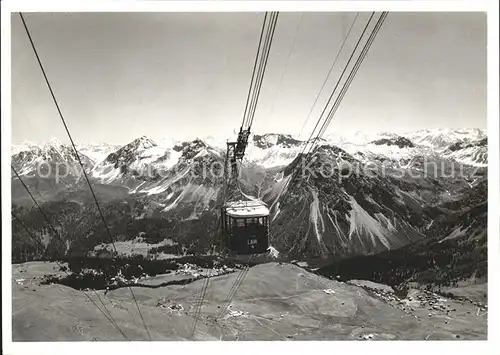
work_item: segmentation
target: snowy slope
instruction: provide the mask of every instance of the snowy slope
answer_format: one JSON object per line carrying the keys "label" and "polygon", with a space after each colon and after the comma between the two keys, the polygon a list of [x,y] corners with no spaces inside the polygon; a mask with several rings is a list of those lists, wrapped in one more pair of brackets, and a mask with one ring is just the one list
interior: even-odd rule
{"label": "snowy slope", "polygon": [[[56,173],[55,166],[58,166],[59,172],[67,168],[80,170],[80,165],[75,155],[73,147],[62,143],[56,139],[52,139],[42,146],[26,145],[16,147],[17,152],[12,157],[12,164],[20,175],[34,174],[38,175],[43,169],[47,170],[42,174],[49,174],[49,166],[51,166],[51,175]],[[80,151],[79,156],[86,170],[91,169],[95,161]]]}
{"label": "snowy slope", "polygon": [[487,138],[484,138],[480,140],[470,141],[463,141],[455,143],[447,147],[443,152],[443,156],[454,160],[463,164],[480,167],[486,167],[488,164],[488,147]]}
{"label": "snowy slope", "polygon": [[[480,130],[467,130],[433,131],[427,130],[404,136],[385,132],[373,134],[355,133],[349,136],[331,135],[325,138],[318,149],[309,155],[305,161],[310,168],[290,185],[293,162],[304,147],[304,142],[284,134],[253,134],[250,138],[243,165],[240,186],[245,193],[263,199],[270,207],[273,224],[271,242],[281,253],[312,256],[367,254],[398,247],[425,236],[428,226],[432,227],[435,215],[426,212],[427,207],[458,198],[464,191],[478,185],[478,177],[463,178],[457,173],[452,177],[449,166],[440,163],[460,162],[477,166],[487,166],[487,138],[473,139],[485,133]],[[214,137],[183,142],[163,138],[159,143],[143,136],[121,147],[99,144],[80,145],[79,149],[90,174],[103,190],[121,189],[126,197],[143,204],[147,215],[176,221],[195,220],[208,220],[216,215],[221,196],[226,140]],[[12,164],[23,174],[31,173],[41,162],[76,164],[72,148],[57,141],[52,141],[42,146],[28,143],[13,147]],[[383,173],[378,169],[374,176],[363,169],[369,164],[379,169],[386,161],[390,168]],[[427,175],[422,173],[436,164],[437,175]],[[76,192],[80,188],[71,180],[66,184]],[[354,173],[344,176],[350,168]],[[320,174],[326,169],[327,176]],[[442,147],[445,142],[454,142]],[[62,193],[59,198],[67,198]]]}
{"label": "snowy slope", "polygon": [[268,169],[276,167],[285,166],[292,162],[301,151],[303,149],[304,143],[288,135],[281,134],[269,133],[270,134],[258,135],[256,134],[250,137],[248,148],[246,149],[245,161],[255,164]]}
{"label": "snowy slope", "polygon": [[[277,193],[272,189],[268,190],[265,201],[272,207],[275,238],[272,242],[280,251],[300,255],[345,255],[361,253],[370,253],[400,246],[423,237],[416,222],[423,223],[428,219],[420,214],[420,208],[425,199],[421,192],[424,187],[420,185],[415,186],[387,176],[365,174],[361,167],[363,163],[339,148],[326,145],[320,147],[307,158],[309,169],[303,174],[299,174],[296,179],[297,183],[286,187],[286,193]],[[353,170],[351,174],[344,174],[348,167]],[[324,170],[327,165],[333,170]],[[433,194],[440,192],[436,190]]]}
{"label": "snowy slope", "polygon": [[121,146],[112,144],[102,143],[92,143],[90,144],[81,144],[77,146],[78,151],[85,155],[89,157],[97,164],[103,161],[108,155],[117,150]]}
{"label": "snowy slope", "polygon": [[173,149],[159,147],[154,141],[144,136],[142,136],[108,155],[105,159],[95,166],[92,172],[93,177],[100,180],[104,183],[110,183],[120,179],[128,174],[146,176],[151,176],[155,170],[167,170],[176,164],[180,155]]}
{"label": "snowy slope", "polygon": [[427,129],[405,134],[403,135],[406,137],[417,145],[425,146],[435,148],[445,148],[450,145],[459,142],[468,142],[482,139],[486,137],[487,133],[485,129]]}

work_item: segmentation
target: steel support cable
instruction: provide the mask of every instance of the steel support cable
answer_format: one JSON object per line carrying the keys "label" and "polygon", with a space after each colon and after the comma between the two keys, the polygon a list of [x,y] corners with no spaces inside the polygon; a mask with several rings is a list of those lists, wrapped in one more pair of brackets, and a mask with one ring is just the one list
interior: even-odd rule
{"label": "steel support cable", "polygon": [[[238,289],[242,283],[249,269],[249,268],[248,264],[238,275],[226,298],[216,319],[218,319],[223,316],[223,315],[230,304],[232,300]],[[249,262],[253,259],[254,255],[253,255],[249,258],[248,262]]]}
{"label": "steel support cable", "polygon": [[[54,233],[57,238],[57,239],[64,247],[64,242],[59,233],[43,210],[40,205],[36,200],[26,184],[21,177],[15,168],[11,165],[11,169],[12,169],[15,175],[22,185],[32,200],[46,222],[50,227]],[[99,299],[110,316],[111,316],[111,314],[98,294],[96,292],[96,295]],[[45,202],[45,200],[40,196],[41,200]]]}
{"label": "steel support cable", "polygon": [[224,314],[229,306],[236,293],[241,285],[249,270],[249,266],[246,266],[240,273],[235,281],[232,288],[228,294],[228,296],[227,300],[221,309],[217,318],[215,319],[220,319]]}
{"label": "steel support cable", "polygon": [[268,43],[266,50],[262,68],[262,73],[258,84],[252,113],[250,119],[248,127],[250,128],[253,123],[255,113],[262,85],[263,79],[265,74],[270,51],[273,40],[275,30],[278,18],[279,13],[277,11],[274,16],[270,25],[270,35]]}
{"label": "steel support cable", "polygon": [[271,13],[269,23],[266,27],[262,48],[259,48],[259,52],[262,49],[258,59],[257,70],[254,83],[253,84],[253,89],[251,95],[248,114],[245,128],[251,129],[250,128],[253,121],[253,116],[255,112],[255,108],[258,98],[258,94],[259,88],[262,82],[263,71],[266,60],[266,54],[268,55],[269,42],[272,35],[271,36],[274,21],[276,16],[275,13]]}
{"label": "steel support cable", "polygon": [[[21,178],[15,169],[11,166],[12,169],[27,192],[37,208],[46,222],[50,227],[54,233],[58,241],[64,246],[64,243],[58,232],[34,197],[31,192],[27,186]],[[127,341],[128,339],[121,329],[119,327],[116,321],[106,306],[101,298],[94,289],[93,291],[94,293],[101,303],[108,314],[107,316],[85,292],[86,291],[81,290],[91,301],[98,309],[115,327],[124,337]],[[11,211],[12,216],[19,222],[32,238],[36,242],[38,242],[42,250],[46,249],[41,243],[20,219]],[[63,268],[57,260],[55,261],[61,269]],[[65,270],[64,272],[69,276],[69,272],[68,274]]]}
{"label": "steel support cable", "polygon": [[330,68],[322,85],[306,118],[299,134],[299,137],[301,137],[304,129],[309,120],[312,113],[327,82],[334,68],[351,33],[356,21],[359,16],[359,11],[353,20],[341,46],[338,51],[331,67]]}
{"label": "steel support cable", "polygon": [[[193,323],[193,327],[191,332],[190,337],[193,337],[195,332],[198,319],[203,303],[207,288],[208,288],[209,282],[212,272],[212,270],[210,270],[203,283],[200,292],[201,297],[197,304]],[[218,220],[217,231],[221,225],[222,221],[221,217],[219,217]],[[214,237],[212,237],[212,245],[214,242]]]}
{"label": "steel support cable", "polygon": [[311,146],[307,154],[307,155],[316,148],[317,144],[317,139],[321,139],[322,136],[325,132],[333,118],[335,113],[340,105],[342,101],[360,66],[364,60],[367,54],[369,49],[382,25],[387,15],[387,12],[383,12],[377,21],[368,39],[358,57],[355,63],[341,89],[320,130],[316,139]]}
{"label": "steel support cable", "polygon": [[[379,18],[368,39],[359,55],[357,60],[350,73],[331,109],[328,115],[319,132],[317,137],[321,138],[333,118],[335,113],[343,99],[359,68],[363,61],[366,57],[367,53],[387,16],[389,12],[383,12]],[[313,150],[316,144],[314,142],[310,149],[307,153],[307,155]]]}
{"label": "steel support cable", "polygon": [[288,185],[292,185],[297,176],[298,172],[298,166],[304,157],[304,153],[311,143],[314,135],[318,126],[322,120],[322,118],[331,101],[336,90],[342,79],[342,78],[363,38],[366,31],[370,24],[375,12],[372,13],[364,28],[362,33],[359,38],[344,68],[327,102],[324,107],[320,116],[309,138],[301,151],[298,156],[296,162],[296,166],[291,179],[289,180]]}
{"label": "steel support cable", "polygon": [[193,337],[196,329],[196,327],[201,310],[206,292],[207,288],[208,288],[209,280],[211,276],[211,269],[206,276],[203,282],[200,292],[201,296],[200,299],[197,304],[194,317],[194,322],[190,337]]}
{"label": "steel support cable", "polygon": [[350,73],[331,109],[321,128],[319,133],[309,150],[306,154],[307,155],[316,148],[317,144],[317,139],[321,139],[322,136],[325,132],[333,118],[335,113],[340,105],[342,101],[360,66],[366,57],[369,49],[380,29],[387,16],[387,12],[383,12],[379,18],[374,28],[371,33]]}
{"label": "steel support cable", "polygon": [[[58,232],[48,218],[44,211],[38,203],[31,192],[14,167],[11,164],[11,168],[18,179],[21,183],[24,188],[27,192],[30,197],[33,201],[36,207],[42,215],[44,219],[49,225],[56,236],[59,237],[59,233]],[[61,239],[60,241],[63,245],[64,243]]]}
{"label": "steel support cable", "polygon": [[245,126],[247,116],[247,112],[249,107],[252,90],[252,88],[254,84],[254,79],[256,71],[259,56],[264,32],[268,14],[266,11],[263,22],[260,36],[259,41],[257,53],[255,59],[252,75],[246,103],[243,118],[242,125],[241,123],[241,128],[242,130]]}
{"label": "steel support cable", "polygon": [[387,16],[387,12],[383,12],[379,18],[373,30],[357,60],[351,72],[343,86],[340,93],[330,111],[321,129],[320,128],[319,139],[326,131],[335,114],[352,82],[367,54],[379,31],[382,26],[384,21]]}
{"label": "steel support cable", "polygon": [[[248,111],[248,116],[244,117],[242,128],[249,129],[252,125],[256,107],[264,75],[275,30],[278,16],[278,13],[271,13],[269,26],[267,28],[261,55],[258,60],[262,42],[262,35],[265,29],[267,14],[266,13],[259,43],[259,47],[255,64],[256,66],[258,62],[258,68],[255,83],[251,83],[249,93],[251,93],[250,105]],[[207,281],[203,284],[201,289],[202,295],[200,301],[198,302],[197,309],[194,320],[194,325],[191,334],[192,337],[195,332],[198,316],[201,309],[206,291],[209,282],[207,277]],[[252,82],[255,74],[255,66],[254,67],[254,73],[252,76]],[[234,283],[232,289],[233,289],[236,283]],[[247,109],[245,109],[245,113],[247,113]],[[252,92],[252,86],[254,90]]]}
{"label": "steel support cable", "polygon": [[220,318],[221,315],[225,312],[225,308],[227,308],[228,302],[232,293],[238,282],[245,270],[246,269],[242,269],[238,274],[227,295],[226,296],[226,297],[222,303],[220,310],[217,314],[216,319],[216,320]]}
{"label": "steel support cable", "polygon": [[265,55],[267,49],[269,44],[269,40],[272,28],[272,24],[275,16],[274,13],[271,13],[269,23],[266,27],[266,32],[264,36],[264,41],[261,48],[259,48],[259,57],[257,67],[257,71],[253,85],[253,90],[252,90],[250,102],[248,114],[247,116],[246,127],[250,128],[251,124],[250,123],[252,119],[253,111],[254,104],[257,99],[257,92],[260,81],[260,79],[262,72]]}
{"label": "steel support cable", "polygon": [[223,314],[230,303],[231,296],[236,286],[244,273],[246,269],[245,267],[244,269],[239,272],[229,291],[221,305],[219,312],[217,313],[216,320],[218,320]]}
{"label": "steel support cable", "polygon": [[365,26],[345,66],[341,74],[338,79],[334,88],[327,102],[324,107],[314,128],[301,153],[303,154],[308,145],[311,141],[315,133],[317,128],[321,121],[335,93],[348,67],[351,62],[353,57],[357,50],[374,16],[375,12],[372,13]]}
{"label": "steel support cable", "polygon": [[[80,290],[91,302],[104,316],[120,333],[126,340],[130,340],[118,326],[116,320],[114,319],[109,311],[98,294],[94,289],[93,292],[101,302],[106,310],[108,314],[105,313],[96,303],[84,290]],[[29,228],[23,223],[19,217],[14,214],[16,213],[11,212],[12,217],[17,221],[30,236],[33,241],[38,244],[38,245],[43,251],[44,247],[43,244],[35,236],[33,232],[29,230]],[[55,262],[64,273],[69,277],[70,275],[56,259]]]}
{"label": "steel support cable", "polygon": [[[327,102],[324,107],[320,116],[309,138],[304,146],[302,150],[297,157],[296,161],[296,165],[292,174],[292,178],[288,181],[288,186],[292,186],[292,185],[298,174],[298,166],[302,160],[305,151],[309,144],[314,145],[311,141],[318,126],[322,120],[322,118],[332,99],[344,75],[366,32],[374,16],[375,12],[372,12],[370,17],[367,22],[346,64],[341,74],[338,79],[334,88]],[[311,150],[309,148],[307,155]],[[318,136],[313,140],[316,141],[317,137]],[[287,190],[284,195],[286,196]]]}
{"label": "steel support cable", "polygon": [[257,93],[261,84],[261,81],[266,54],[266,52],[268,56],[269,41],[272,36],[271,34],[272,32],[273,24],[277,15],[273,12],[269,15],[270,20],[265,29],[264,41],[259,49],[257,64],[257,70],[254,82],[252,84],[252,89],[250,101],[249,108],[246,119],[245,128],[249,129],[253,120],[254,108],[258,99],[258,95]]}
{"label": "steel support cable", "polygon": [[[106,231],[113,247],[116,254],[117,250],[109,228],[105,220],[104,215],[100,206],[96,195],[93,189],[78,152],[65,120],[55,96],[41,61],[22,13],[19,13],[21,19],[24,27],[41,70],[57,110],[65,129],[75,153],[75,156],[81,167],[86,181],[88,185],[103,223]],[[148,329],[132,288],[128,286],[137,309],[148,337],[151,341],[151,336]]]}
{"label": "steel support cable", "polygon": [[[236,279],[222,304],[221,309],[216,315],[215,322],[224,314],[231,301],[244,278],[248,272],[248,265],[242,270],[241,270]],[[196,327],[197,319],[195,316],[195,322],[191,333],[191,337],[193,337]],[[203,293],[203,298],[207,290],[208,285],[208,279]],[[249,262],[254,257],[250,256]],[[208,329],[211,330],[213,326]],[[200,301],[203,302],[203,299]],[[201,310],[201,304],[200,307]]]}
{"label": "steel support cable", "polygon": [[[228,303],[228,299],[230,303],[230,297],[235,287],[235,285],[239,282],[237,281],[241,278],[241,274],[246,270],[242,270],[237,276],[237,277],[226,297],[222,304],[221,309],[222,310],[217,313],[215,320],[216,321],[220,318],[221,314],[222,314],[225,312],[225,308],[227,308]],[[192,335],[193,337],[195,330],[195,326],[192,331],[191,337]],[[206,288],[205,291],[206,293]]]}
{"label": "steel support cable", "polygon": [[[268,25],[265,38],[261,54],[260,52],[262,41],[262,36],[264,32],[267,16],[267,12],[266,14],[259,42],[259,46],[255,64],[254,65],[254,72],[252,75],[252,82],[249,90],[250,106],[246,105],[244,117],[241,127],[248,130],[253,122],[253,118],[261,87],[264,75],[275,30],[278,16],[278,13],[271,13],[270,18],[271,18],[269,26]],[[195,331],[198,315],[201,309],[208,284],[208,279],[202,286],[202,295],[200,301],[198,302],[197,309],[194,320],[194,325],[191,334],[192,337]],[[256,67],[258,62],[257,76],[254,84],[253,82]],[[260,53],[260,61],[258,60]]]}
{"label": "steel support cable", "polygon": [[257,99],[257,93],[262,73],[263,66],[265,55],[266,50],[269,44],[269,38],[271,33],[272,27],[272,22],[274,18],[274,13],[271,13],[270,18],[270,22],[266,29],[265,37],[262,48],[262,52],[260,54],[257,67],[257,73],[255,78],[255,82],[253,84],[253,89],[251,95],[250,103],[245,128],[250,128],[254,109],[254,105]]}
{"label": "steel support cable", "polygon": [[272,104],[269,116],[271,117],[273,116],[276,102],[277,97],[278,98],[286,72],[291,56],[295,47],[299,31],[300,30],[303,19],[303,13],[301,13],[295,33],[292,42],[285,64],[276,92],[275,97]]}

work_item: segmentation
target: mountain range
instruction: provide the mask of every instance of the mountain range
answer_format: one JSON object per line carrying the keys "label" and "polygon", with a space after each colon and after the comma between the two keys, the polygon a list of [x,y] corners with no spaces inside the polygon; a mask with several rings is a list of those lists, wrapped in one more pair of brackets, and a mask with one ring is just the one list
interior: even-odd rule
{"label": "mountain range", "polygon": [[[349,137],[325,136],[313,151],[302,154],[305,142],[289,135],[275,133],[253,134],[250,138],[239,181],[241,190],[266,202],[271,208],[271,243],[281,254],[289,257],[310,260],[370,255],[433,239],[459,238],[473,229],[476,236],[486,231],[486,219],[470,217],[463,223],[453,224],[447,216],[453,215],[482,216],[487,204],[487,136],[485,130],[477,129],[424,130],[402,135],[392,133],[364,134],[359,132]],[[195,250],[207,252],[217,228],[217,215],[221,197],[226,142],[211,137],[182,142],[166,139],[157,142],[142,136],[122,146],[103,143],[78,146],[79,156],[94,187],[110,229],[118,240],[131,240],[142,234],[153,243],[166,239],[173,240],[176,250]],[[13,210],[24,218],[54,252],[85,253],[106,240],[105,231],[71,146],[53,140],[43,145],[25,144],[12,146],[12,165],[42,204],[52,222],[59,225],[65,244],[56,242],[48,227],[33,206],[17,178],[12,178]],[[30,246],[29,238],[22,229],[14,227],[13,255],[17,258],[37,258],[41,252]],[[292,176],[299,166],[300,171],[291,184]]]}

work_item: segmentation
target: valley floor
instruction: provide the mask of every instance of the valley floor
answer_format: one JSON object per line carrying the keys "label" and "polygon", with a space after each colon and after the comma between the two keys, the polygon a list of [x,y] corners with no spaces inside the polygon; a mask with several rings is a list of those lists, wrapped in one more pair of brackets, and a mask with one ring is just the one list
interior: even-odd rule
{"label": "valley floor", "polygon": [[[239,272],[212,277],[209,282],[195,334],[191,337],[194,316],[203,280],[198,280],[185,285],[173,285],[155,288],[133,287],[134,293],[151,336],[151,340],[359,340],[365,339],[374,340],[483,340],[487,338],[487,310],[485,306],[479,307],[474,302],[449,299],[427,292],[412,289],[405,299],[398,299],[388,287],[360,281],[345,283],[318,276],[292,264],[272,262],[251,267],[224,316],[214,322]],[[60,284],[40,285],[43,276],[50,274],[63,274],[55,263],[30,262],[13,265],[13,313],[12,317],[13,341],[124,341],[124,336],[103,315],[82,292]],[[127,339],[137,341],[148,339],[128,287],[109,291],[86,291],[96,304],[102,306],[96,294],[100,296],[106,307]]]}

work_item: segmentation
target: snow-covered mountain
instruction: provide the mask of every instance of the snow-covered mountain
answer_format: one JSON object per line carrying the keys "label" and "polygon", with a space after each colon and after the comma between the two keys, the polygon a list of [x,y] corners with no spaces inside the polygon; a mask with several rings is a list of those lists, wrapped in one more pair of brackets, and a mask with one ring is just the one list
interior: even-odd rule
{"label": "snow-covered mountain", "polygon": [[450,145],[459,142],[469,142],[479,140],[487,137],[487,131],[484,129],[426,129],[404,134],[404,136],[417,145],[435,148],[445,148]]}
{"label": "snow-covered mountain", "polygon": [[[423,237],[420,230],[428,219],[424,216],[418,216],[428,195],[442,193],[441,189],[421,183],[414,185],[398,179],[375,172],[364,171],[362,162],[339,148],[326,145],[320,147],[306,158],[308,168],[298,175],[295,183],[287,188],[285,193],[281,192],[282,185],[276,184],[263,193],[272,207],[275,237],[281,242],[278,249],[291,254],[321,256],[335,254],[347,255],[359,253],[371,253],[400,246]],[[282,178],[285,182],[290,179],[291,174],[285,174]]]}
{"label": "snow-covered mountain", "polygon": [[300,153],[303,148],[305,143],[294,138],[289,135],[277,134],[270,133],[268,134],[260,135],[254,134],[251,138],[246,152],[245,161],[266,168],[278,167],[287,165],[292,162],[295,157]]}
{"label": "snow-covered mountain", "polygon": [[465,141],[460,141],[450,145],[443,152],[443,156],[453,159],[458,162],[469,165],[481,167],[486,167],[488,164],[488,145],[487,138],[477,140],[473,141],[469,140]]}
{"label": "snow-covered mountain", "polygon": [[179,156],[175,150],[160,147],[152,140],[144,136],[136,139],[130,143],[114,151],[93,168],[92,172],[92,176],[104,183],[110,183],[122,178],[127,174],[142,175],[155,169],[167,169],[175,165]]}
{"label": "snow-covered mountain", "polygon": [[38,148],[41,146],[39,143],[29,141],[25,141],[19,144],[12,144],[11,149],[11,156],[13,156],[23,151],[29,151],[33,149]]}
{"label": "snow-covered mountain", "polygon": [[[17,146],[12,157],[12,166],[17,170],[20,175],[37,174],[47,174],[51,169],[55,174],[55,169],[50,168],[49,166],[53,167],[57,164],[60,174],[62,169],[71,168],[69,170],[80,169],[80,165],[76,158],[75,151],[71,145],[64,144],[56,139],[53,139],[41,146],[27,145]],[[95,163],[93,159],[79,151],[79,156],[83,164],[86,169],[91,169]],[[45,168],[46,172],[42,172]],[[77,174],[74,170],[73,173]]]}
{"label": "snow-covered mountain", "polygon": [[77,150],[81,153],[87,156],[91,159],[97,164],[103,161],[109,154],[118,149],[120,146],[115,144],[99,143],[93,143],[89,144],[83,144],[77,145]]}
{"label": "snow-covered mountain", "polygon": [[[365,254],[395,248],[425,237],[427,229],[435,217],[433,206],[443,202],[458,199],[464,192],[473,189],[484,175],[468,177],[450,174],[450,170],[457,169],[453,162],[482,167],[487,165],[487,141],[482,130],[458,130],[446,135],[444,130],[433,131],[427,130],[404,136],[391,133],[365,134],[358,132],[350,137],[328,136],[319,142],[319,147],[307,156],[308,169],[293,184],[289,185],[292,170],[306,142],[284,134],[251,134],[241,172],[240,187],[244,193],[260,198],[270,205],[273,220],[272,243],[282,254],[315,256]],[[183,221],[211,221],[217,214],[217,207],[221,197],[225,156],[225,141],[214,137],[183,142],[166,139],[156,142],[144,136],[120,147],[105,144],[79,145],[80,155],[90,176],[103,192],[109,189],[112,201],[116,188],[141,206],[138,211],[133,212],[133,219],[156,216],[179,223]],[[41,146],[26,144],[13,148],[12,163],[23,174],[33,172],[39,163],[76,165],[72,148],[55,140]],[[31,181],[36,188],[54,190],[53,198],[83,202],[86,195],[77,195],[79,187],[67,180],[64,186]]]}

